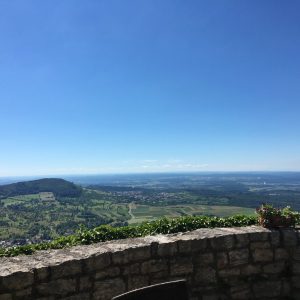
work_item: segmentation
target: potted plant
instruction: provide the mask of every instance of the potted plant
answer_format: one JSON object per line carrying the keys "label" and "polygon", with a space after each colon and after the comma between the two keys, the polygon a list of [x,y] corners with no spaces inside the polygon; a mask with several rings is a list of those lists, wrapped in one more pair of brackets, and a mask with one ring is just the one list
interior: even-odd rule
{"label": "potted plant", "polygon": [[299,213],[294,211],[288,206],[282,209],[273,207],[273,205],[267,204],[263,204],[258,208],[256,209],[256,213],[259,215],[258,222],[261,226],[269,228],[288,227],[294,227],[296,223],[296,222],[299,218]]}

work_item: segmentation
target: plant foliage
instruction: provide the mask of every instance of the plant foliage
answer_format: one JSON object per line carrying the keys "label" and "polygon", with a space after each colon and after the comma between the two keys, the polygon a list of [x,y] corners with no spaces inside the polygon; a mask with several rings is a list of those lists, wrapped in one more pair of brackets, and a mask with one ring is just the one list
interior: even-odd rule
{"label": "plant foliage", "polygon": [[257,218],[252,216],[235,215],[237,216],[223,218],[217,217],[195,216],[188,216],[170,219],[166,218],[160,219],[156,221],[143,223],[135,226],[114,227],[107,225],[103,225],[92,229],[88,229],[82,226],[80,228],[74,235],[64,236],[47,243],[32,244],[0,249],[0,256],[16,256],[22,254],[28,255],[33,253],[38,250],[59,249],[77,245],[84,245],[112,240],[138,237],[142,237],[148,235],[165,234],[183,232],[189,231],[201,228],[228,227],[238,226],[239,227],[257,224]]}

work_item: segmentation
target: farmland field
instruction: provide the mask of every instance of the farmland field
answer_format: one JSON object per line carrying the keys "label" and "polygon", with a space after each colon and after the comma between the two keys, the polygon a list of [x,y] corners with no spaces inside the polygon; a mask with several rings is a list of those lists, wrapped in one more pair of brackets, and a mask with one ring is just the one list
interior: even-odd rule
{"label": "farmland field", "polygon": [[164,217],[177,217],[189,215],[203,215],[226,216],[230,216],[239,214],[250,215],[254,215],[254,210],[251,208],[240,207],[230,206],[221,206],[199,205],[194,205],[188,204],[186,205],[181,205],[159,206],[137,205],[132,206],[131,213],[133,217],[127,222],[130,224],[134,224],[157,219]]}

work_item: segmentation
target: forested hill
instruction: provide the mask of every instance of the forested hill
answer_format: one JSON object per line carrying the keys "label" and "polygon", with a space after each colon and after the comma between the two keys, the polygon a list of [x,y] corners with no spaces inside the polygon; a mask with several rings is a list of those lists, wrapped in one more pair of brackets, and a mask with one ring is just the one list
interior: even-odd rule
{"label": "forested hill", "polygon": [[56,196],[60,196],[65,197],[67,196],[72,197],[76,197],[80,196],[82,192],[82,188],[70,182],[63,179],[55,178],[45,178],[43,179],[15,183],[4,185],[0,185],[0,198],[12,197],[13,196],[31,194],[35,194],[41,192],[52,192]]}

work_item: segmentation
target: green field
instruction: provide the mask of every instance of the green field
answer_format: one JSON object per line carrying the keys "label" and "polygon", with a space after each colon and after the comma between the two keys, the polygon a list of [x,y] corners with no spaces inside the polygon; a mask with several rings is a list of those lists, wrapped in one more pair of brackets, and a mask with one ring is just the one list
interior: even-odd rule
{"label": "green field", "polygon": [[139,205],[132,205],[131,213],[133,217],[129,221],[130,224],[134,224],[157,219],[164,217],[176,217],[190,215],[207,215],[222,216],[222,217],[235,215],[239,214],[248,215],[254,215],[255,211],[251,208],[249,208],[230,206],[221,206],[199,205],[188,204],[184,205],[157,206]]}

